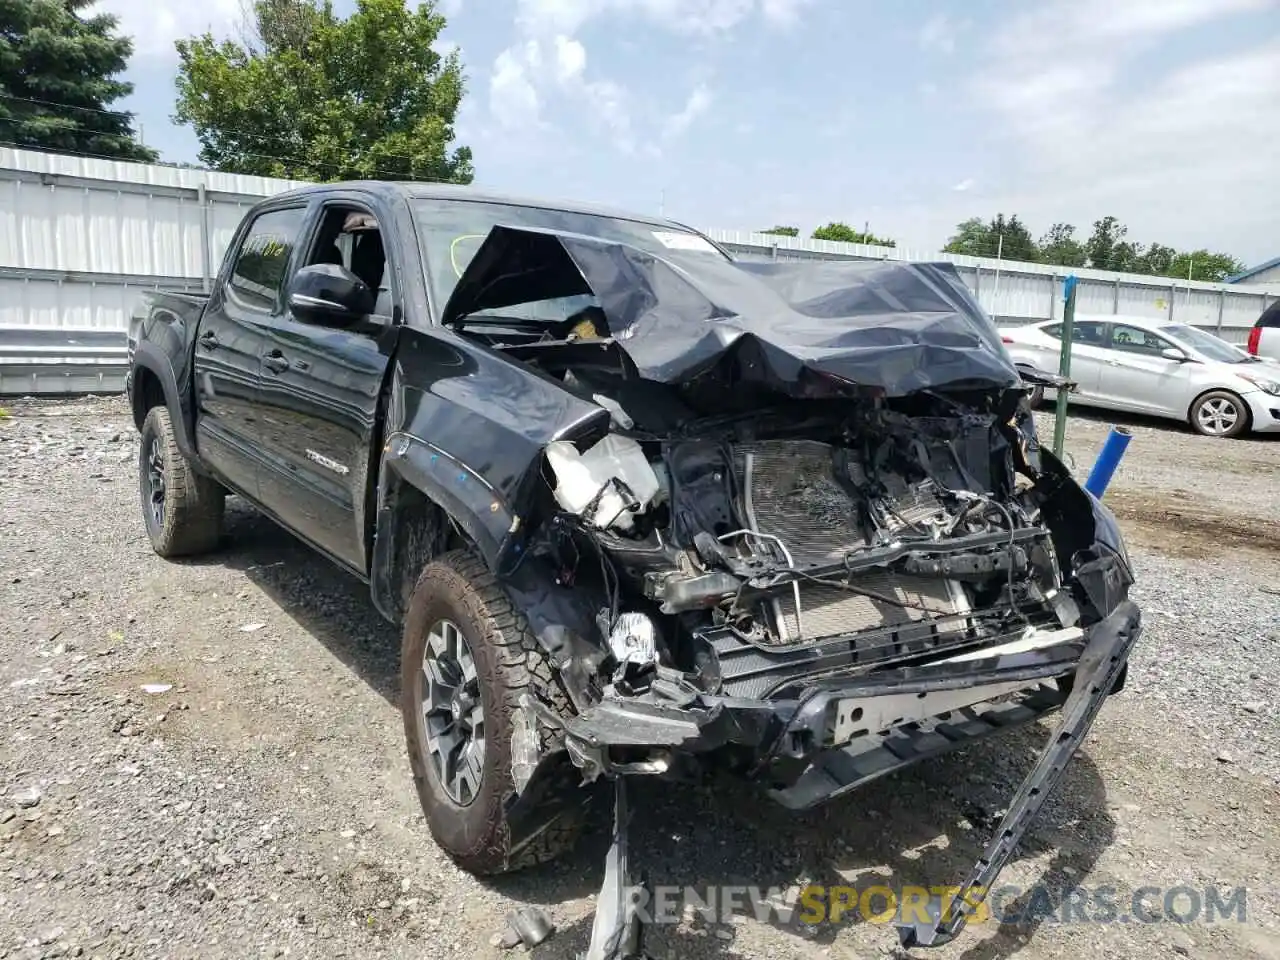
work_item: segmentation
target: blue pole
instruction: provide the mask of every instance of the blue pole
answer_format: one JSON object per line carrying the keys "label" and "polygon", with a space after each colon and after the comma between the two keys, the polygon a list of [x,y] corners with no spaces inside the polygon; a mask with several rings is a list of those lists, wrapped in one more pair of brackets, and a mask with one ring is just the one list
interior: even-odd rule
{"label": "blue pole", "polygon": [[1085,484],[1085,489],[1097,498],[1101,499],[1114,474],[1131,439],[1131,432],[1125,427],[1113,426],[1091,471]]}

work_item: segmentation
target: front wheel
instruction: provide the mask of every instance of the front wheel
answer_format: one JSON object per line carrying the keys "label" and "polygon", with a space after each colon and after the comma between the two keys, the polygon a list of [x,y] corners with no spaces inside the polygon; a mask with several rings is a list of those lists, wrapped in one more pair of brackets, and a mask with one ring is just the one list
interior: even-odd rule
{"label": "front wheel", "polygon": [[225,501],[225,490],[215,481],[196,472],[179,450],[167,409],[158,405],[149,411],[142,427],[139,460],[139,486],[142,511],[148,536],[156,553],[167,558],[205,553],[215,548],[220,540]]}
{"label": "front wheel", "polygon": [[[555,858],[573,845],[582,824],[583,804],[572,794],[581,778],[565,754],[561,774],[520,799],[524,808],[517,825],[510,820],[516,793],[512,757],[512,739],[523,693],[539,697],[563,713],[569,705],[537,640],[485,563],[466,549],[445,554],[424,568],[409,603],[402,642],[401,667],[401,705],[409,756],[419,797],[434,840],[464,869],[479,876],[509,872]],[[544,752],[552,747],[545,733],[540,744]]]}
{"label": "front wheel", "polygon": [[1249,425],[1249,414],[1247,406],[1241,397],[1229,391],[1211,391],[1198,398],[1192,405],[1189,419],[1193,428],[1202,435],[1226,438],[1236,437],[1246,431]]}

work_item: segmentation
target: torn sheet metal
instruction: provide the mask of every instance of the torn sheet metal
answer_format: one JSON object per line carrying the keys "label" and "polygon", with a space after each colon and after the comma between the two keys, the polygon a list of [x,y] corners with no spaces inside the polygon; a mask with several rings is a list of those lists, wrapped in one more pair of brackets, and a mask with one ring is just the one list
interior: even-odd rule
{"label": "torn sheet metal", "polygon": [[868,388],[891,397],[940,388],[1019,389],[1022,381],[993,324],[949,264],[919,264],[889,261],[736,262],[714,254],[673,248],[665,259],[622,243],[572,233],[495,226],[463,274],[442,314],[442,323],[454,324],[471,314],[558,298],[594,296],[607,319],[608,333],[634,363],[640,378],[684,386],[714,373],[736,384],[756,384],[793,397],[853,395]]}

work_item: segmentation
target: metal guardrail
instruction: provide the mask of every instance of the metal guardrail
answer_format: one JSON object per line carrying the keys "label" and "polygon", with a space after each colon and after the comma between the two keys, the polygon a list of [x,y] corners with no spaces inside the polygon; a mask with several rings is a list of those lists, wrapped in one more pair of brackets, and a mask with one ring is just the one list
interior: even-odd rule
{"label": "metal guardrail", "polygon": [[109,394],[123,392],[128,366],[127,338],[124,332],[117,330],[11,327],[0,329],[0,396]]}

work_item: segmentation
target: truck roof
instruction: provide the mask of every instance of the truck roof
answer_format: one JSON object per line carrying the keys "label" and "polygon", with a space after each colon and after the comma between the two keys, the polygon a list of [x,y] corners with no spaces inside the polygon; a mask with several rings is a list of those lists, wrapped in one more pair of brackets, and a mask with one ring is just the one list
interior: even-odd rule
{"label": "truck roof", "polygon": [[556,199],[504,194],[474,187],[442,183],[422,182],[359,180],[310,185],[275,195],[272,199],[303,195],[336,189],[356,189],[385,196],[392,195],[407,199],[424,199],[466,201],[533,207],[667,226],[688,227],[675,221],[602,205]]}

